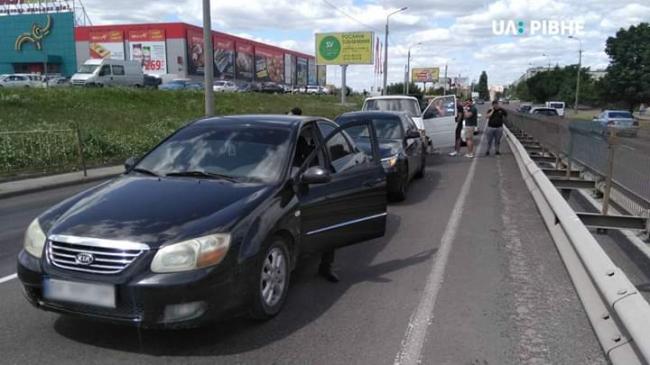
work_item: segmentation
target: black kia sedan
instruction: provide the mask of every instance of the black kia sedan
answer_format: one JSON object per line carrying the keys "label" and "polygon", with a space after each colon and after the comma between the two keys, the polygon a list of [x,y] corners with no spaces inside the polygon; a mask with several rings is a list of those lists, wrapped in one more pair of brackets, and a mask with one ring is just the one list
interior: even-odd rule
{"label": "black kia sedan", "polygon": [[[23,248],[18,257],[18,274],[28,300],[35,306],[45,310],[147,327],[186,327],[229,316],[247,313],[256,318],[270,318],[279,312],[287,296],[291,272],[301,255],[329,250],[384,235],[386,215],[386,178],[380,162],[376,140],[365,150],[357,148],[347,130],[324,118],[253,115],[222,117],[198,120],[178,130],[141,158],[127,160],[125,174],[66,200],[37,217],[27,228]],[[373,129],[372,125],[362,122],[350,127]]]}
{"label": "black kia sedan", "polygon": [[408,184],[414,178],[421,178],[425,175],[426,163],[426,148],[416,125],[407,113],[401,112],[366,111],[345,113],[335,119],[339,125],[347,126],[353,124],[358,126],[348,129],[349,133],[359,147],[368,153],[372,151],[372,141],[367,133],[370,129],[360,127],[366,123],[371,123],[376,135],[372,136],[379,141],[379,151],[383,167],[387,175],[388,194],[395,200],[400,201],[406,198]]}

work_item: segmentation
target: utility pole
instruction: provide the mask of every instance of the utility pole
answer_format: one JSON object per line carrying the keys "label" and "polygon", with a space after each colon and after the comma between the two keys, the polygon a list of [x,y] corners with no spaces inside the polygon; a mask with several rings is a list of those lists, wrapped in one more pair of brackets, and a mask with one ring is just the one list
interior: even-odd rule
{"label": "utility pole", "polygon": [[405,94],[407,95],[409,94],[410,82],[410,75],[411,71],[410,70],[411,50],[412,47],[423,44],[421,43],[423,42],[419,42],[412,46],[409,46],[408,51],[407,60],[406,81]]}
{"label": "utility pole", "polygon": [[444,81],[445,83],[443,91],[443,95],[447,95],[447,90],[449,83],[447,77],[447,72],[448,66],[449,65],[445,64],[444,75]]}
{"label": "utility pole", "polygon": [[574,110],[574,114],[578,114],[579,92],[580,84],[581,68],[582,48],[582,43],[580,38],[574,36],[570,36],[567,38],[578,40],[579,44],[579,59],[577,71],[576,89],[575,96]]}
{"label": "utility pole", "polygon": [[408,7],[403,7],[387,15],[386,19],[385,32],[384,53],[383,82],[382,95],[386,95],[387,82],[388,62],[388,47],[389,25],[389,18],[393,15],[406,10]]}
{"label": "utility pole", "polygon": [[214,69],[213,64],[213,52],[211,26],[210,0],[203,0],[203,25],[204,47],[204,83],[205,105],[205,117],[212,117],[215,113],[214,100],[213,81],[214,77],[213,72]]}

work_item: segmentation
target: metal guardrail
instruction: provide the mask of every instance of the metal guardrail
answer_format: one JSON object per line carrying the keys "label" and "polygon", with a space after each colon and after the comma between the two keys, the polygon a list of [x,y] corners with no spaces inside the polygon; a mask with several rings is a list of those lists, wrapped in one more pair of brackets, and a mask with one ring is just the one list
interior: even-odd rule
{"label": "metal guardrail", "polygon": [[75,161],[74,169],[83,171],[86,176],[86,167],[84,155],[84,148],[79,127],[71,129],[36,130],[24,131],[0,131],[0,175],[9,175],[18,174],[24,171],[33,172],[46,172],[59,170],[65,167],[70,167],[71,161]]}
{"label": "metal guardrail", "polygon": [[[533,196],[545,223],[553,238],[601,345],[609,360],[616,365],[642,364],[650,362],[650,306],[627,277],[611,260],[545,174],[529,156],[525,148],[506,127],[506,138],[514,154],[528,188]],[[550,124],[549,129],[558,128],[557,124]]]}

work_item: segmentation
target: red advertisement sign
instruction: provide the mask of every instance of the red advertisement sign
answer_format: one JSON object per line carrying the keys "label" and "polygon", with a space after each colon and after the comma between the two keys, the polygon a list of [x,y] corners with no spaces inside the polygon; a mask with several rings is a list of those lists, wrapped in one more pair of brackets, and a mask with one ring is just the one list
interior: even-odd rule
{"label": "red advertisement sign", "polygon": [[282,51],[268,48],[256,47],[255,52],[255,66],[256,80],[263,81],[272,81],[278,83],[284,82],[284,55]]}
{"label": "red advertisement sign", "polygon": [[235,65],[235,44],[234,40],[221,36],[213,36],[214,60],[214,76],[218,79],[231,79],[234,77]]}
{"label": "red advertisement sign", "polygon": [[200,75],[204,74],[204,52],[203,33],[199,31],[193,30],[188,30],[187,35],[188,58],[188,62],[189,74]]}
{"label": "red advertisement sign", "polygon": [[250,81],[253,79],[254,67],[254,59],[253,55],[254,51],[254,48],[252,44],[240,42],[238,41],[236,44],[236,71],[238,80],[246,80]]}
{"label": "red advertisement sign", "polygon": [[89,35],[89,42],[90,58],[104,58],[124,60],[125,59],[124,48],[124,37],[122,31],[117,31],[110,30],[106,31],[91,32]]}
{"label": "red advertisement sign", "polygon": [[163,74],[167,73],[167,68],[165,34],[164,29],[147,29],[139,30],[129,31],[128,36],[129,41],[130,59],[140,62],[143,68],[143,72],[147,74]]}

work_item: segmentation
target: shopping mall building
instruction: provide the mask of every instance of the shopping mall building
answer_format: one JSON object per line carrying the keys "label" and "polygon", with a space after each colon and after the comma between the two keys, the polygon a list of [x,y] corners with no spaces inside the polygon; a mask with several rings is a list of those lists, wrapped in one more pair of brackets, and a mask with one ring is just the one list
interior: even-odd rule
{"label": "shopping mall building", "polygon": [[[48,73],[70,76],[89,58],[106,58],[126,60],[136,60],[142,63],[143,71],[147,74],[166,76],[165,78],[198,78],[204,74],[204,48],[202,28],[184,23],[170,23],[76,26],[74,11],[60,11],[32,13],[28,12],[3,14],[0,7],[0,74],[13,73],[43,73],[46,68]],[[316,66],[314,56],[285,49],[224,33],[212,31],[213,49],[209,51],[214,55],[214,79],[229,79],[239,81],[273,82],[290,85],[325,84],[326,76],[326,66]],[[20,0],[0,0],[0,6],[4,2],[15,2]]]}

